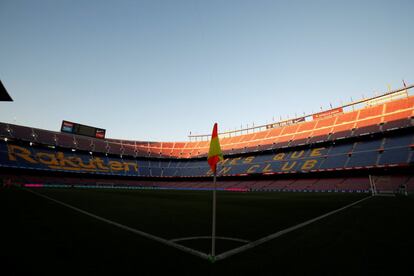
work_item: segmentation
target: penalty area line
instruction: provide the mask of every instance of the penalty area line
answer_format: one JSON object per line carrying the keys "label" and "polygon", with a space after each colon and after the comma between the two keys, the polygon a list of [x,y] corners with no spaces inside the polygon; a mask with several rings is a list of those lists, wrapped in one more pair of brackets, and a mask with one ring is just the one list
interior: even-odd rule
{"label": "penalty area line", "polygon": [[147,233],[113,221],[99,216],[84,210],[50,197],[32,190],[23,188],[26,191],[36,195],[45,199],[47,199],[61,205],[95,219],[117,227],[122,229],[133,233],[138,235],[158,242],[175,248],[182,251],[201,258],[204,259],[209,260],[209,255],[204,253],[184,246],[173,242],[163,238]]}
{"label": "penalty area line", "polygon": [[288,233],[300,228],[304,227],[310,224],[332,215],[344,210],[355,205],[364,201],[372,197],[373,196],[369,196],[362,199],[352,203],[340,208],[324,214],[296,225],[283,230],[277,232],[252,242],[230,250],[220,254],[215,257],[216,261],[222,260],[231,256],[253,248],[259,245],[274,239]]}

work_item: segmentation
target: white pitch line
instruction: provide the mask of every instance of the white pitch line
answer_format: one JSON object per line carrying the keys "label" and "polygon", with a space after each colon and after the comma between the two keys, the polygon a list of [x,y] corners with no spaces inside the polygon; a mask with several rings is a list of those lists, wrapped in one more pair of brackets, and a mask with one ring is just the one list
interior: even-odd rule
{"label": "white pitch line", "polygon": [[[193,237],[189,237],[179,238],[168,240],[171,242],[177,242],[190,240],[199,239],[210,239],[213,237],[209,236],[195,236]],[[236,238],[228,237],[220,237],[216,236],[216,239],[224,240],[237,241],[235,242],[249,243],[250,241],[248,240]]]}
{"label": "white pitch line", "polygon": [[324,218],[339,212],[364,201],[372,197],[373,196],[369,196],[362,199],[330,212],[291,227],[280,231],[262,238],[242,246],[230,250],[220,254],[215,257],[216,261],[222,260],[231,256],[247,250],[269,241],[300,228],[301,228]]}
{"label": "white pitch line", "polygon": [[52,201],[66,207],[88,216],[117,227],[123,229],[152,240],[162,243],[180,250],[207,260],[209,259],[209,255],[199,251],[186,247],[168,240],[136,229],[127,226],[99,216],[86,211],[68,204],[50,197],[34,191],[27,189],[23,189],[36,195]]}

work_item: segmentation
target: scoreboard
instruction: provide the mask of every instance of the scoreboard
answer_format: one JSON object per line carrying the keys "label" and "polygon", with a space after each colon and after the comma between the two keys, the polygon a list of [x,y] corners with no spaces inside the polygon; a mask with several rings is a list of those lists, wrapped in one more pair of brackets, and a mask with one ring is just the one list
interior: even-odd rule
{"label": "scoreboard", "polygon": [[104,139],[106,130],[104,129],[88,126],[63,120],[62,123],[61,128],[61,132],[69,133],[74,134],[86,136],[95,138]]}

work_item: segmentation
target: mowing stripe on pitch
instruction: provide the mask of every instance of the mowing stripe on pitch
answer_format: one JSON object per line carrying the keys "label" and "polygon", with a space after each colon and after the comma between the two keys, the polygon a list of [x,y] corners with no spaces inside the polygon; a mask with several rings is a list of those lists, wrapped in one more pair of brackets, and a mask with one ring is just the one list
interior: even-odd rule
{"label": "mowing stripe on pitch", "polygon": [[163,238],[138,230],[127,226],[102,217],[96,215],[81,209],[68,204],[50,197],[45,195],[28,189],[24,189],[24,190],[49,200],[66,207],[88,216],[109,224],[125,230],[129,231],[133,233],[144,237],[164,244],[204,259],[209,259],[209,255],[204,253],[184,246],[173,242]]}
{"label": "mowing stripe on pitch", "polygon": [[373,196],[369,196],[362,199],[325,214],[288,228],[275,233],[257,240],[247,244],[230,250],[220,254],[215,257],[216,261],[222,260],[231,256],[242,252],[252,248],[269,241],[288,233],[308,225],[322,219],[339,212],[364,201],[372,197]]}

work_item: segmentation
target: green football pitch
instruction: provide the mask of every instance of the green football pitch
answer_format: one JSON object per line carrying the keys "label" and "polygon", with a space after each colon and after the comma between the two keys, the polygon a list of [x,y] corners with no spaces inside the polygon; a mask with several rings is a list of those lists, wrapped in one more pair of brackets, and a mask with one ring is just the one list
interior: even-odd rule
{"label": "green football pitch", "polygon": [[[375,273],[396,273],[410,268],[412,251],[414,247],[414,197],[371,197],[364,200],[369,194],[329,193],[293,193],[253,192],[247,193],[217,192],[217,255],[225,256],[213,263],[181,248],[170,246],[175,244],[206,255],[210,254],[211,243],[212,191],[206,191],[89,189],[69,188],[45,188],[29,190],[13,187],[0,190],[0,206],[2,211],[0,263],[3,270],[9,271],[8,275],[29,275],[41,273],[70,274],[105,274],[166,275],[287,275],[296,274],[341,275]],[[349,207],[306,225],[300,225],[345,206]],[[286,233],[281,232],[296,225],[303,226]],[[267,237],[274,237],[254,246],[248,247]],[[237,248],[243,248],[234,254],[228,254]]]}

